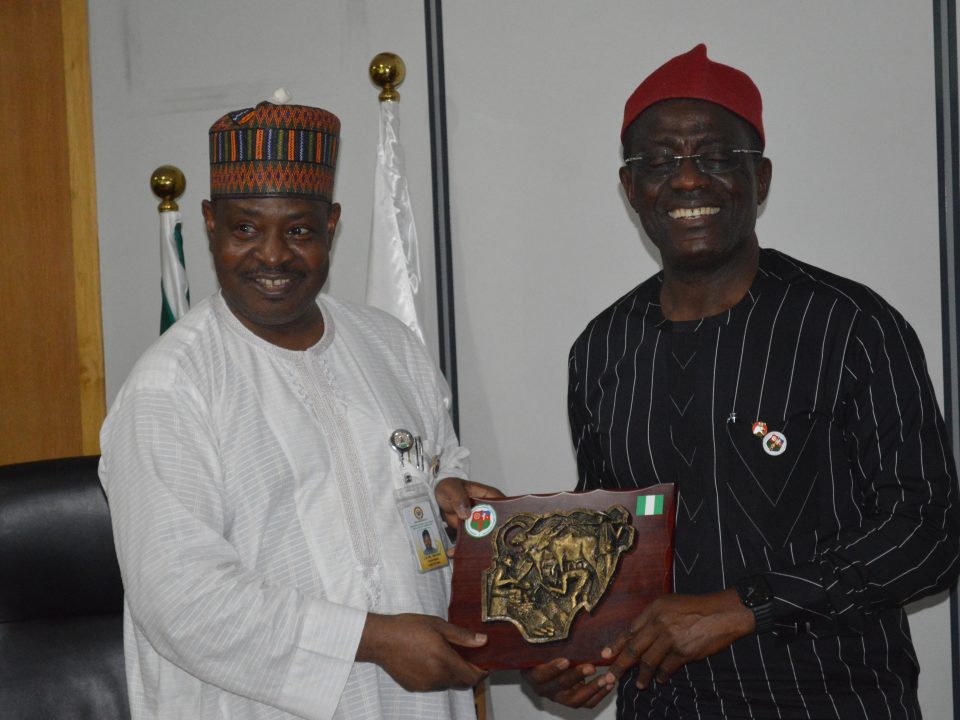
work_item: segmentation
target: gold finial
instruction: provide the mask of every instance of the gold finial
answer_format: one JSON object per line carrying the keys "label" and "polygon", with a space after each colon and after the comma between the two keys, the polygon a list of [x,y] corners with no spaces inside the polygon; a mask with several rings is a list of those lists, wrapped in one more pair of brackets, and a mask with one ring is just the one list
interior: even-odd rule
{"label": "gold finial", "polygon": [[176,201],[184,192],[186,183],[184,175],[180,169],[171,165],[165,165],[156,169],[152,174],[150,182],[152,192],[161,200],[158,206],[158,211],[162,212],[169,211],[175,211],[179,209]]}
{"label": "gold finial", "polygon": [[377,86],[383,88],[378,97],[380,101],[398,101],[400,96],[396,89],[403,81],[405,77],[405,64],[399,56],[390,52],[384,52],[376,55],[371,62],[369,69],[370,78]]}

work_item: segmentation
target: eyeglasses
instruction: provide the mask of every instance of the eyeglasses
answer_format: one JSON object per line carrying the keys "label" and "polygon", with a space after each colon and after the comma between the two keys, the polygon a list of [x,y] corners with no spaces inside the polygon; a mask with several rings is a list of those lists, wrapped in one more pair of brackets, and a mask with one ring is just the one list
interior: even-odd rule
{"label": "eyeglasses", "polygon": [[762,155],[762,151],[735,147],[719,146],[703,150],[697,154],[685,155],[674,155],[669,153],[659,152],[640,154],[624,159],[625,164],[634,168],[646,176],[664,178],[672,175],[678,171],[682,160],[687,159],[693,160],[700,173],[711,175],[733,172],[739,168],[745,155]]}

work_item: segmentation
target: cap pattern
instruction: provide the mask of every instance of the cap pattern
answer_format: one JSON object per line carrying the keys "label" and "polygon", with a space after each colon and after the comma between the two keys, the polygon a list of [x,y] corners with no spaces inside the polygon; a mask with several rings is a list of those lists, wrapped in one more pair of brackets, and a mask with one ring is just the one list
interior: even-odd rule
{"label": "cap pattern", "polygon": [[296,105],[275,105],[266,101],[255,107],[228,113],[214,123],[209,132],[211,197],[264,196],[299,196],[331,201],[339,143],[340,122],[336,116],[322,109]]}

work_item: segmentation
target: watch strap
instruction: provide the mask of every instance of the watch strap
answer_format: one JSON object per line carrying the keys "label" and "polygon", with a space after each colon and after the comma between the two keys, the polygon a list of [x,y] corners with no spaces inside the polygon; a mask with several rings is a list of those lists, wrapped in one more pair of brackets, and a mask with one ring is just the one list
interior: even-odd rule
{"label": "watch strap", "polygon": [[755,622],[755,630],[757,634],[768,632],[773,629],[773,595],[765,578],[761,575],[754,575],[738,581],[735,586],[742,603],[754,614]]}
{"label": "watch strap", "polygon": [[750,608],[754,615],[755,621],[755,631],[758,635],[773,630],[773,613],[772,602],[769,602]]}

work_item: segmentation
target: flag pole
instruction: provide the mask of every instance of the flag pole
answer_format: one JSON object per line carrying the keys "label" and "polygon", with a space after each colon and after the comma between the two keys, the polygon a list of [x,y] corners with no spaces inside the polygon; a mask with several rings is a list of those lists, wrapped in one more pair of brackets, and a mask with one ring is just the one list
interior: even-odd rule
{"label": "flag pole", "polygon": [[152,192],[161,200],[158,206],[160,220],[162,308],[161,309],[161,334],[166,330],[189,309],[189,290],[185,266],[181,230],[181,217],[176,200],[184,193],[186,182],[181,169],[171,165],[165,165],[158,168],[152,173],[150,183]]}
{"label": "flag pole", "polygon": [[396,88],[405,80],[405,64],[399,56],[391,52],[381,52],[375,56],[371,62],[369,72],[371,79],[382,90],[378,96],[379,102],[390,101],[399,101],[400,95]]}
{"label": "flag pole", "polygon": [[368,265],[367,303],[392,314],[409,327],[424,343],[421,277],[417,232],[406,175],[404,156],[399,129],[399,93],[396,88],[405,78],[405,66],[400,56],[385,52],[374,57],[369,67],[370,79],[382,89],[379,95],[379,138],[374,179],[374,204],[372,216],[370,250]]}

